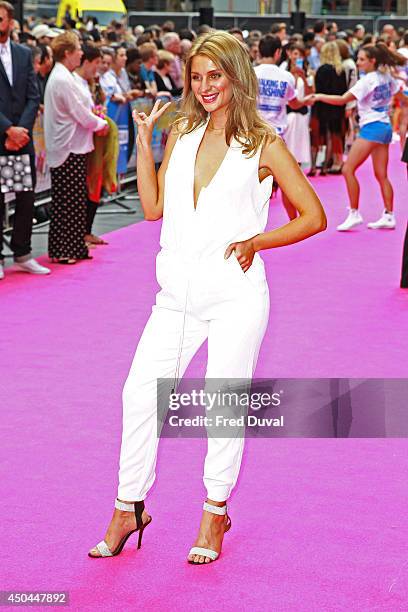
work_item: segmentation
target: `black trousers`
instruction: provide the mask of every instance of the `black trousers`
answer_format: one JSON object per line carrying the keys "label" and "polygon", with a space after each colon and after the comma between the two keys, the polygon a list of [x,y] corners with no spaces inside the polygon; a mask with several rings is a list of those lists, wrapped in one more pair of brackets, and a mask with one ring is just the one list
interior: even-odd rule
{"label": "black trousers", "polygon": [[[34,192],[36,180],[35,157],[30,154],[30,159],[33,183],[33,190],[24,192],[16,193],[14,221],[11,240],[10,247],[14,255],[14,260],[23,261],[30,258],[31,250],[31,241],[35,196]],[[2,249],[3,243],[3,231],[5,208],[4,194],[0,193],[0,263],[3,259]]]}
{"label": "black trousers", "polygon": [[92,234],[92,228],[95,216],[97,211],[98,205],[98,204],[88,199],[87,201],[86,218],[86,234],[88,235]]}
{"label": "black trousers", "polygon": [[[407,226],[404,243],[402,263],[402,267],[401,282],[400,284],[401,288],[408,288],[408,224]],[[407,179],[408,177],[408,138],[407,138],[404,149],[401,161],[405,162],[407,165]]]}
{"label": "black trousers", "polygon": [[135,131],[131,108],[129,103],[128,108],[129,110],[128,115],[128,125],[129,133],[128,144],[127,159],[128,163],[132,155],[135,144]]}
{"label": "black trousers", "polygon": [[87,193],[86,189],[87,159],[86,154],[75,154],[71,153],[68,157],[59,167],[51,168],[51,193],[50,224],[48,238],[48,253],[50,258],[67,258],[84,259],[89,255],[84,239],[86,231],[86,205]]}
{"label": "black trousers", "polygon": [[401,281],[401,285],[400,283],[401,288],[408,288],[408,223],[406,231],[403,251],[402,268]]}

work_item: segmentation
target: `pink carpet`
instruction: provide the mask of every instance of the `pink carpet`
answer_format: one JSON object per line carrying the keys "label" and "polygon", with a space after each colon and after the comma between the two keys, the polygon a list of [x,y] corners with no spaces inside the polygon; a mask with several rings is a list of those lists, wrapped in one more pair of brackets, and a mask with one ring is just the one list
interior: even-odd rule
{"label": "pink carpet", "polygon": [[[141,551],[132,538],[119,558],[90,560],[86,550],[102,539],[112,511],[116,488],[121,425],[121,390],[136,344],[151,309],[157,287],[154,277],[154,258],[158,248],[159,224],[144,222],[108,235],[110,246],[97,248],[94,261],[71,267],[53,266],[52,277],[31,277],[11,270],[0,284],[2,365],[0,379],[2,407],[2,576],[0,590],[69,590],[72,610],[184,610],[199,609],[298,611],[392,611],[408,609],[408,576],[407,445],[405,439],[249,439],[238,488],[231,499],[232,531],[226,535],[221,561],[206,567],[192,567],[183,561],[196,535],[204,493],[200,471],[205,450],[204,440],[163,440],[160,447],[157,479],[147,504],[154,521],[145,534]],[[407,221],[405,168],[398,161],[398,145],[393,145],[391,175],[395,187],[398,228],[395,232],[374,232],[362,226],[349,234],[336,233],[335,225],[344,219],[346,195],[342,177],[313,179],[330,219],[328,231],[304,243],[265,253],[272,300],[270,323],[256,374],[267,377],[408,377],[408,291],[398,289],[403,235]],[[360,170],[364,220],[375,220],[381,212],[379,193],[369,163]],[[275,226],[286,220],[278,200],[271,201],[270,225]],[[200,351],[188,372],[199,377],[204,371],[205,350]]]}

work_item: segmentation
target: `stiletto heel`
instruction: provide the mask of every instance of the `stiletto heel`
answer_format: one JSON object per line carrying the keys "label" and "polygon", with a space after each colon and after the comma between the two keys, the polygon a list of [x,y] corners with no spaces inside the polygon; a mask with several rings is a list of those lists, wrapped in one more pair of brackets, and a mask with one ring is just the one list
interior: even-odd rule
{"label": "stiletto heel", "polygon": [[144,527],[141,529],[140,530],[138,540],[138,544],[137,549],[139,550],[141,547],[142,539],[143,535]]}
{"label": "stiletto heel", "polygon": [[115,508],[123,511],[134,512],[136,520],[136,528],[124,535],[117,546],[112,552],[105,541],[105,539],[95,546],[100,554],[96,555],[89,553],[88,556],[92,558],[99,558],[117,556],[123,549],[126,542],[131,535],[139,530],[138,544],[137,549],[140,549],[144,530],[150,523],[153,520],[151,516],[146,523],[143,523],[142,518],[142,514],[144,510],[144,501],[130,503],[120,502],[117,498],[115,501]]}
{"label": "stiletto heel", "polygon": [[[224,529],[224,533],[228,532],[232,526],[231,520],[227,512],[227,505],[221,507],[217,506],[204,502],[203,509],[208,512],[219,515],[225,515],[227,519],[227,522]],[[217,552],[210,549],[199,547],[192,547],[188,555],[198,555],[210,558],[211,559],[210,563],[218,559],[220,553]],[[188,559],[188,563],[192,564],[201,565],[208,565],[208,563],[202,563]]]}

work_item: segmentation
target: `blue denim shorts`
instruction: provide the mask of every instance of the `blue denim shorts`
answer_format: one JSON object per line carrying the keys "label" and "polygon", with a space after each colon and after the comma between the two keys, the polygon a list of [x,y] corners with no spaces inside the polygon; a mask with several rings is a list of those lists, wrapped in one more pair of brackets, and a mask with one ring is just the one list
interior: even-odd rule
{"label": "blue denim shorts", "polygon": [[376,122],[371,122],[362,126],[359,133],[359,137],[369,141],[384,144],[390,144],[392,140],[392,128],[390,123],[386,123],[378,121],[374,121]]}

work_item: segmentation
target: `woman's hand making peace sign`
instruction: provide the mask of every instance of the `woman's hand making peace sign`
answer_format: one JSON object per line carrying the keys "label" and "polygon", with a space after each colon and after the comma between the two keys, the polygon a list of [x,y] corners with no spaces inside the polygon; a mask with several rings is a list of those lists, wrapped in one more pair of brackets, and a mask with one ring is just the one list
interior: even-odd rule
{"label": "woman's hand making peace sign", "polygon": [[151,143],[154,125],[171,104],[171,102],[165,103],[159,110],[160,100],[157,99],[149,115],[147,115],[143,112],[138,113],[135,109],[132,114],[138,130],[137,139],[142,145],[147,146]]}

